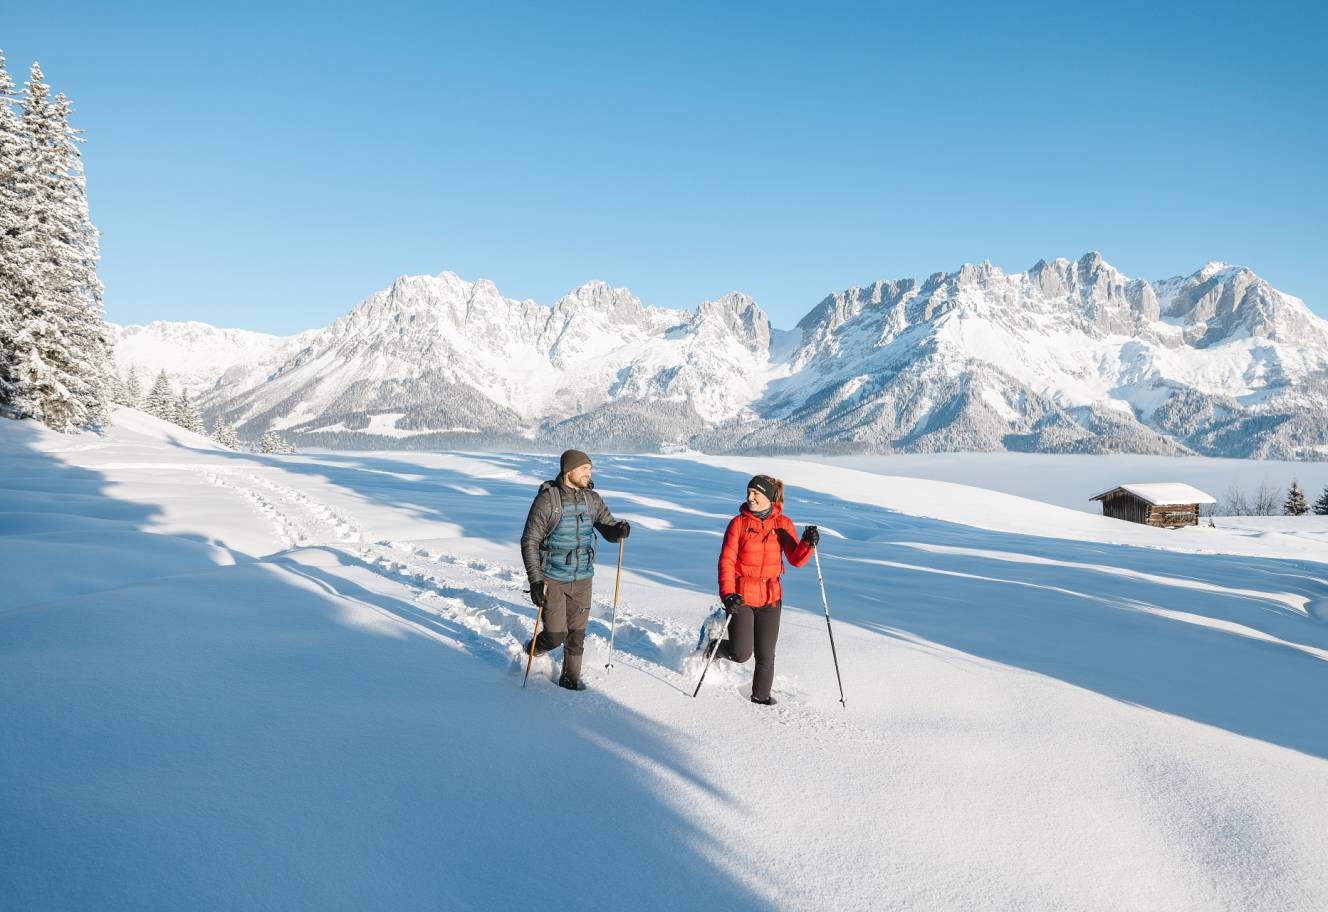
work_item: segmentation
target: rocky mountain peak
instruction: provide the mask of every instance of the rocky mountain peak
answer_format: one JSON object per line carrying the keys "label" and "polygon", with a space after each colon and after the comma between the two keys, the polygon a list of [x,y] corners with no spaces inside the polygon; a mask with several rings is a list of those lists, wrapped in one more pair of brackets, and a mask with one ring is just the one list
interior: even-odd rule
{"label": "rocky mountain peak", "polygon": [[753,353],[769,351],[771,339],[771,327],[767,315],[751,297],[739,292],[730,292],[717,300],[702,302],[692,324],[699,332],[708,326],[714,326],[719,330],[734,337]]}

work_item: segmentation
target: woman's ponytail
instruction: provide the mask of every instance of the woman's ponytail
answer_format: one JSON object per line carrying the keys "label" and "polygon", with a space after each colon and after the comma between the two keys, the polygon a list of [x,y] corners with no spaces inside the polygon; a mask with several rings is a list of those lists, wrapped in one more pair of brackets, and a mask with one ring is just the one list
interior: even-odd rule
{"label": "woman's ponytail", "polygon": [[784,503],[784,486],[783,481],[772,477],[772,480],[774,484],[775,494],[773,501],[773,503],[781,505]]}

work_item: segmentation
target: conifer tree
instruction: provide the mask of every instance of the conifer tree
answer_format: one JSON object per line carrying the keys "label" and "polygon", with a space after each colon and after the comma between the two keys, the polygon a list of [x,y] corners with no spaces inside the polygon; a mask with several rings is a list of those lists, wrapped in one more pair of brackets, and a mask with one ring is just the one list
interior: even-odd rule
{"label": "conifer tree", "polygon": [[10,322],[14,327],[5,388],[14,406],[57,430],[68,430],[106,422],[110,377],[110,353],[101,302],[101,287],[95,272],[97,253],[96,232],[87,216],[86,196],[77,133],[67,124],[71,106],[62,94],[52,100],[39,65],[34,63],[21,100],[21,139],[15,180],[22,207],[23,226],[20,231],[25,281],[19,284]]}
{"label": "conifer tree", "polygon": [[289,454],[295,452],[295,448],[284,440],[275,430],[268,430],[262,436],[259,442],[260,452],[266,454]]}
{"label": "conifer tree", "polygon": [[179,398],[175,401],[172,420],[178,425],[186,430],[202,435],[206,434],[206,429],[199,409],[191,401],[186,390],[182,390]]}
{"label": "conifer tree", "polygon": [[222,446],[232,450],[240,450],[240,443],[235,428],[226,422],[222,417],[218,416],[214,421],[213,429],[211,435],[212,440]]}
{"label": "conifer tree", "polygon": [[127,389],[124,380],[117,371],[112,373],[110,380],[110,401],[116,404],[127,405]]}
{"label": "conifer tree", "polygon": [[1288,494],[1283,506],[1283,515],[1294,516],[1302,516],[1309,512],[1309,508],[1302,490],[1298,487],[1298,482],[1293,479],[1288,490]]}
{"label": "conifer tree", "polygon": [[55,118],[56,194],[59,201],[57,224],[60,232],[58,248],[61,282],[58,292],[68,297],[70,312],[70,336],[78,355],[76,369],[86,383],[85,407],[92,423],[105,423],[108,418],[107,408],[111,378],[115,370],[102,298],[103,288],[95,269],[100,258],[99,233],[90,220],[86,191],[86,182],[80,148],[82,131],[70,127],[69,119],[73,110],[68,98],[61,93],[56,96],[53,108]]}
{"label": "conifer tree", "polygon": [[174,421],[174,405],[175,399],[169,380],[163,368],[159,373],[142,406],[145,412],[161,419],[170,421]]}
{"label": "conifer tree", "polygon": [[1328,485],[1326,485],[1320,498],[1315,503],[1313,508],[1315,515],[1328,515]]}
{"label": "conifer tree", "polygon": [[75,358],[65,337],[66,306],[50,294],[50,285],[56,277],[52,262],[56,245],[53,214],[57,206],[52,175],[56,163],[52,145],[55,116],[39,66],[34,64],[20,103],[22,135],[16,176],[25,222],[19,239],[25,250],[26,281],[21,285],[15,311],[11,364],[12,402],[18,409],[58,430],[69,430],[87,421],[82,409],[77,377],[70,370]]}
{"label": "conifer tree", "polygon": [[127,377],[124,383],[124,388],[126,404],[137,409],[140,406],[142,398],[142,387],[136,372],[135,367],[131,365],[129,369]]}
{"label": "conifer tree", "polygon": [[21,123],[14,109],[16,97],[15,85],[6,68],[3,53],[0,51],[0,403],[11,403],[14,391],[13,379],[16,368],[15,338],[18,332],[21,305],[30,294],[30,276],[27,264],[31,254],[26,240],[30,227],[28,215],[32,195],[27,191],[23,169],[24,137]]}

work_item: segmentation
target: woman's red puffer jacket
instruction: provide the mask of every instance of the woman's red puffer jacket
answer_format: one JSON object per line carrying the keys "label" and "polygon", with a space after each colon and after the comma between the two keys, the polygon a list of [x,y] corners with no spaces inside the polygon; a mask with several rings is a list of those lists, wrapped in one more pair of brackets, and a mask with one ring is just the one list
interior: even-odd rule
{"label": "woman's red puffer jacket", "polygon": [[813,549],[798,539],[793,523],[783,514],[780,504],[772,505],[771,514],[763,520],[753,515],[747,505],[743,504],[738,515],[729,523],[724,538],[718,565],[720,597],[736,592],[747,606],[758,607],[768,606],[783,597],[779,578],[784,569],[783,560],[785,555],[793,566],[800,567],[810,558]]}

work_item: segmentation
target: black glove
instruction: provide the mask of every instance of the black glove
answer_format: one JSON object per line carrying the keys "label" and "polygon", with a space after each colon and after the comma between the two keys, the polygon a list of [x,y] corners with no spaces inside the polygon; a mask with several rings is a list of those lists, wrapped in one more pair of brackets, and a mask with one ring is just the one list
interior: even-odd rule
{"label": "black glove", "polygon": [[725,611],[730,613],[735,609],[743,604],[742,597],[736,593],[733,593],[723,596],[722,601],[723,607]]}
{"label": "black glove", "polygon": [[532,583],[529,592],[532,603],[539,608],[545,607],[547,596],[547,584],[545,580],[541,580]]}
{"label": "black glove", "polygon": [[630,533],[630,526],[627,521],[622,520],[612,524],[604,524],[596,527],[602,536],[610,543],[616,543],[623,539],[627,538]]}
{"label": "black glove", "polygon": [[809,525],[805,527],[800,540],[805,544],[815,548],[819,543],[819,531],[816,525]]}

